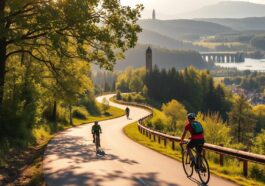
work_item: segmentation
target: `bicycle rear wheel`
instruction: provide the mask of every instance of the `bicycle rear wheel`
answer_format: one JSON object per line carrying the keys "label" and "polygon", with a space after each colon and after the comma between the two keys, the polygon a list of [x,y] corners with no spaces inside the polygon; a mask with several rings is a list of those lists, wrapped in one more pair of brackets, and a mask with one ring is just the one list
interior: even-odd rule
{"label": "bicycle rear wheel", "polygon": [[99,150],[99,137],[100,136],[96,135],[95,138],[96,152]]}
{"label": "bicycle rear wheel", "polygon": [[207,184],[209,182],[210,178],[210,169],[207,161],[205,157],[204,156],[200,156],[201,166],[199,168],[198,174],[200,179],[203,184]]}
{"label": "bicycle rear wheel", "polygon": [[191,177],[193,173],[193,169],[192,162],[188,153],[186,151],[182,153],[182,163],[184,171],[187,176],[187,177]]}

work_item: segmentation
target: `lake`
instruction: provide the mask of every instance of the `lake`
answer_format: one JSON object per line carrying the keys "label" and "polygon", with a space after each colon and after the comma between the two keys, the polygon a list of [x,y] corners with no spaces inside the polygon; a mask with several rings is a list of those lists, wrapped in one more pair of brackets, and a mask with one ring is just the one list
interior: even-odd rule
{"label": "lake", "polygon": [[243,70],[241,71],[246,70],[257,71],[261,71],[265,72],[265,59],[257,59],[245,58],[245,62],[241,63],[216,63],[216,65],[224,67],[233,68],[237,68],[239,70]]}

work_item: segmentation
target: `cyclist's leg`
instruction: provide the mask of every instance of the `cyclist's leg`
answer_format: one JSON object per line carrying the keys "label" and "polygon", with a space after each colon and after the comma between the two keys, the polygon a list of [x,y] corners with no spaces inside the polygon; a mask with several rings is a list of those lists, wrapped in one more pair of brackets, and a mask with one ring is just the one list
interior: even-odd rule
{"label": "cyclist's leg", "polygon": [[93,143],[95,143],[95,133],[91,134],[93,135]]}
{"label": "cyclist's leg", "polygon": [[194,157],[194,156],[191,150],[191,149],[195,147],[195,145],[194,140],[190,140],[187,145],[187,154],[188,152],[190,159],[191,157],[191,161]]}
{"label": "cyclist's leg", "polygon": [[100,138],[100,134],[98,134],[98,143],[99,147],[101,147]]}
{"label": "cyclist's leg", "polygon": [[201,168],[202,160],[201,158],[202,156],[203,147],[204,141],[202,138],[201,140],[197,140],[196,143],[196,148],[195,146],[196,150],[196,154],[198,155],[196,155],[197,159],[197,168]]}

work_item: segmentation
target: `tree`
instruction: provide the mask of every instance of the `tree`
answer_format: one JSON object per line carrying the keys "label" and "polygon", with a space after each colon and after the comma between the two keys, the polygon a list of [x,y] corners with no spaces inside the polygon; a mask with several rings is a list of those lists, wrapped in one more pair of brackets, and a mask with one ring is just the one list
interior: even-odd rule
{"label": "tree", "polygon": [[255,121],[251,106],[247,101],[243,94],[242,95],[235,98],[235,101],[229,114],[229,123],[231,126],[232,131],[233,135],[237,140],[238,143],[244,143],[248,145],[248,144],[253,136]]}
{"label": "tree", "polygon": [[[44,63],[46,67],[56,75],[59,70],[54,67],[54,61],[60,61],[62,56],[74,59],[83,59],[89,63],[93,62],[107,69],[113,69],[113,64],[115,64],[117,57],[122,56],[123,52],[129,48],[135,46],[137,38],[137,34],[141,29],[136,23],[140,16],[140,12],[143,8],[140,4],[134,8],[121,6],[119,0],[99,0],[95,1],[81,0],[26,0],[20,1],[10,0],[1,0],[0,5],[0,107],[2,107],[6,70],[6,65],[11,56],[18,56],[23,60],[24,53],[38,61]],[[57,77],[58,82],[62,79]]]}
{"label": "tree", "polygon": [[256,133],[260,133],[262,129],[265,129],[265,106],[264,104],[262,105],[258,105],[254,107],[253,106],[253,111],[257,122],[256,125],[255,131]]}
{"label": "tree", "polygon": [[260,154],[265,155],[265,129],[264,131],[262,128],[261,133],[258,134],[253,141],[253,146],[252,150],[256,153]]}
{"label": "tree", "polygon": [[208,144],[209,143],[217,145],[223,144],[223,145],[227,146],[231,143],[232,139],[231,133],[231,128],[224,122],[220,116],[220,114],[216,113],[206,114],[198,113],[196,119],[197,120],[203,125],[205,138]]}
{"label": "tree", "polygon": [[177,121],[184,122],[186,118],[187,112],[185,108],[182,104],[175,100],[171,100],[171,101],[167,103],[162,105],[162,110],[165,115],[171,119],[171,130],[175,131],[176,129]]}
{"label": "tree", "polygon": [[143,82],[138,76],[134,76],[130,78],[132,79],[131,80],[129,84],[129,89],[132,91],[136,92],[140,92],[143,88]]}
{"label": "tree", "polygon": [[104,114],[106,114],[108,109],[110,108],[109,103],[109,101],[104,97],[102,101],[102,109]]}

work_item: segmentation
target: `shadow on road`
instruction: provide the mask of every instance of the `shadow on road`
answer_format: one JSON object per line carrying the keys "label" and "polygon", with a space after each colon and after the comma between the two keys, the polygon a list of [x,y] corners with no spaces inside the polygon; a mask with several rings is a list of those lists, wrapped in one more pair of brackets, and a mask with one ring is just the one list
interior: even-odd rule
{"label": "shadow on road", "polygon": [[62,139],[58,138],[56,138],[49,143],[48,147],[45,153],[46,156],[52,155],[56,155],[56,159],[49,160],[49,161],[45,163],[52,163],[52,161],[55,161],[59,159],[70,159],[68,160],[74,163],[85,163],[95,161],[114,160],[119,161],[123,163],[130,164],[139,164],[136,161],[128,159],[122,159],[115,155],[111,154],[107,154],[103,157],[97,157],[95,151],[95,145],[90,143],[91,144],[84,144],[85,139],[81,137],[74,137],[66,136]]}
{"label": "shadow on road", "polygon": [[191,180],[191,181],[195,183],[199,186],[208,186],[202,183],[196,179],[192,177],[187,178]]}
{"label": "shadow on road", "polygon": [[74,168],[79,168],[77,167],[72,167],[73,169],[69,170],[61,170],[50,175],[48,174],[49,179],[46,183],[50,186],[69,185],[83,186],[87,185],[94,186],[108,185],[117,180],[129,180],[131,186],[143,186],[149,185],[160,186],[179,186],[179,185],[158,179],[157,177],[157,173],[140,173],[129,175],[125,175],[127,174],[122,171],[114,171],[111,173],[102,174],[98,174],[91,172],[84,173],[78,174],[74,172]]}
{"label": "shadow on road", "polygon": [[[95,149],[94,144],[89,143],[83,144],[85,139],[81,137],[69,136],[65,136],[63,139],[59,138],[54,138],[50,143],[45,153],[49,160],[45,163],[51,164],[55,161],[61,160],[65,160],[70,165],[65,169],[57,169],[55,170],[48,167],[44,167],[45,174],[45,178],[47,185],[51,186],[68,185],[76,185],[80,186],[85,185],[90,185],[95,186],[106,185],[106,183],[110,183],[116,180],[126,180],[130,182],[132,186],[147,185],[156,185],[179,186],[173,183],[169,183],[166,181],[158,179],[158,173],[153,172],[145,173],[135,173],[135,174],[118,170],[110,172],[104,172],[104,170],[97,170],[97,172],[89,171],[88,169],[87,173],[83,173],[82,168],[80,165],[96,161],[100,161],[113,160],[118,161],[122,163],[131,165],[139,163],[135,161],[128,159],[123,159],[115,155],[111,154],[107,154],[103,157],[98,158],[95,153]],[[49,158],[50,154],[53,158]]]}

